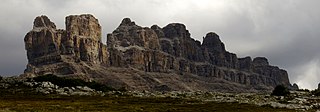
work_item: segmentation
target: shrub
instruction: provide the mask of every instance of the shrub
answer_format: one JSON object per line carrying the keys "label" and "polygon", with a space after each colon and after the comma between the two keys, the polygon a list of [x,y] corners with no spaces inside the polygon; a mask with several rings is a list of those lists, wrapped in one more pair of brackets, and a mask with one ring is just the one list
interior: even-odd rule
{"label": "shrub", "polygon": [[310,92],[310,90],[306,89],[299,89],[296,91],[308,92]]}
{"label": "shrub", "polygon": [[320,96],[320,90],[318,89],[314,89],[316,90],[311,91],[311,94],[316,96]]}
{"label": "shrub", "polygon": [[0,74],[0,82],[3,78]]}
{"label": "shrub", "polygon": [[87,82],[80,79],[78,79],[64,78],[55,76],[55,75],[50,74],[48,75],[39,76],[32,79],[35,81],[40,82],[48,81],[52,83],[61,87],[68,87],[83,86],[87,86],[93,89],[100,91],[111,91],[115,90],[115,89],[99,83],[95,82]]}
{"label": "shrub", "polygon": [[287,87],[286,87],[282,85],[279,85],[275,87],[271,95],[278,96],[286,96],[290,94],[290,93]]}

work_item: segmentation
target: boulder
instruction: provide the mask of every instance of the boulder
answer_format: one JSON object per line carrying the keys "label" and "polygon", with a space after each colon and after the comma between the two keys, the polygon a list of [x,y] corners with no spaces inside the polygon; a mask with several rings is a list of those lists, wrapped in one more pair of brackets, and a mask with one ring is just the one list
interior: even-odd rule
{"label": "boulder", "polygon": [[55,88],[55,85],[50,82],[42,82],[40,86],[40,87],[47,88]]}

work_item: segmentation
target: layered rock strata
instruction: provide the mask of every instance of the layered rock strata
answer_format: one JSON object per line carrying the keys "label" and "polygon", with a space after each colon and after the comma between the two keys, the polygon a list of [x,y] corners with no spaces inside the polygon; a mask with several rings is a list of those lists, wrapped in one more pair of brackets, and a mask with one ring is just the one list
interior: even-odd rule
{"label": "layered rock strata", "polygon": [[281,85],[291,86],[289,82],[288,75],[286,71],[275,66],[270,65],[267,59],[263,57],[258,57],[253,59],[250,57],[238,58],[236,54],[226,51],[224,44],[216,33],[210,32],[203,39],[202,43],[192,38],[185,25],[178,23],[173,23],[161,28],[155,24],[151,28],[138,26],[128,18],[123,19],[118,28],[111,33],[107,35],[107,45],[101,43],[101,27],[96,18],[88,14],[84,15],[73,15],[66,17],[66,29],[57,29],[54,23],[46,16],[40,16],[35,19],[33,28],[25,37],[25,47],[27,51],[28,63],[24,76],[36,76],[48,74],[52,74],[60,76],[81,78],[89,81],[94,80],[99,82],[108,84],[114,87],[125,87],[130,90],[172,91],[170,90],[194,91],[198,90],[209,91],[232,91],[236,92],[251,91],[270,90],[277,85]]}

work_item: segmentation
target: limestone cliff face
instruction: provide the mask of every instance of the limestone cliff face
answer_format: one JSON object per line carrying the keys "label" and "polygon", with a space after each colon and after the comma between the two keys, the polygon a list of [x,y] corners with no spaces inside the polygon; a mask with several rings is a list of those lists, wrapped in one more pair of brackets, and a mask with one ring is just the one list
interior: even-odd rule
{"label": "limestone cliff face", "polygon": [[107,35],[107,45],[102,44],[101,39],[101,27],[97,19],[91,15],[87,14],[84,15],[73,15],[66,17],[66,29],[57,29],[54,23],[46,16],[40,16],[35,19],[33,28],[25,37],[25,47],[27,51],[28,61],[27,69],[25,71],[25,76],[35,76],[47,74],[54,74],[59,76],[74,77],[89,80],[95,80],[99,82],[108,84],[115,87],[125,87],[129,89],[140,90],[154,90],[158,91],[173,90],[196,91],[194,90],[213,91],[235,91],[240,92],[251,91],[270,90],[277,85],[283,85],[290,86],[288,75],[286,71],[270,65],[267,59],[263,57],[258,57],[253,59],[250,57],[238,58],[236,54],[226,51],[225,46],[216,33],[210,32],[203,38],[203,42],[192,39],[185,25],[178,23],[173,23],[161,28],[155,24],[151,28],[138,26],[128,18],[123,19],[119,26],[111,33]]}
{"label": "limestone cliff face", "polygon": [[[59,36],[57,36],[61,34],[61,32],[57,30],[55,24],[50,21],[47,16],[40,16],[35,19],[33,29],[26,35],[24,40],[25,42],[25,47],[27,51],[27,57],[29,61],[30,64],[45,63],[49,63],[50,61],[39,62],[41,61],[40,59],[41,57],[45,57],[50,54],[56,54],[58,49],[57,47],[60,43],[61,37]],[[56,60],[60,60],[58,56]],[[56,59],[51,59],[54,60]]]}
{"label": "limestone cliff face", "polygon": [[27,51],[28,61],[27,69],[25,71],[26,74],[41,75],[50,73],[62,75],[78,75],[86,72],[84,70],[80,71],[78,67],[74,67],[75,63],[80,63],[80,61],[90,64],[106,64],[108,56],[107,47],[101,43],[101,28],[98,22],[98,20],[91,15],[73,15],[66,17],[66,30],[61,29],[57,29],[54,23],[50,21],[48,17],[44,16],[40,16],[35,19],[33,28],[25,37],[25,47]]}

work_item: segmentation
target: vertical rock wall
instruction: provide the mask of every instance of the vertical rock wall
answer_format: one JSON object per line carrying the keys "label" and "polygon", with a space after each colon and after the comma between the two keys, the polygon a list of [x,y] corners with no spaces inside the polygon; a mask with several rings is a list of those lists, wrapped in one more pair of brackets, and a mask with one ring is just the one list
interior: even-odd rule
{"label": "vertical rock wall", "polygon": [[[41,16],[37,17],[34,21],[34,25],[32,30],[26,34],[24,41],[25,41],[25,47],[27,51],[28,61],[28,65],[25,71],[27,73],[32,73],[40,75],[44,73],[67,74],[72,74],[79,71],[69,65],[72,63],[78,63],[82,61],[93,64],[107,64],[108,60],[108,56],[107,47],[101,43],[101,27],[98,22],[98,20],[91,15],[85,14],[87,15],[73,15],[66,17],[66,30],[60,29],[56,29],[55,23],[51,22],[49,18],[45,16]],[[48,65],[49,64],[55,64],[58,66],[44,68],[40,68],[44,65]],[[64,63],[65,66],[58,65],[57,63]]]}
{"label": "vertical rock wall", "polygon": [[[107,35],[107,45],[102,44],[101,39],[101,26],[96,18],[88,14],[82,15],[73,15],[66,17],[66,30],[56,28],[55,24],[46,16],[40,16],[35,19],[33,29],[25,35],[25,47],[27,51],[28,63],[26,73],[31,73],[37,75],[42,75],[46,72],[50,72],[59,75],[74,74],[79,73],[87,77],[93,77],[99,73],[101,77],[109,75],[105,71],[111,67],[129,69],[133,69],[147,73],[172,73],[178,75],[193,74],[203,78],[209,78],[220,79],[226,81],[256,88],[257,89],[262,86],[269,86],[273,87],[280,84],[290,86],[287,72],[275,66],[271,66],[266,58],[262,57],[258,57],[253,59],[250,57],[238,58],[236,54],[226,51],[224,44],[216,33],[211,32],[205,35],[202,42],[193,39],[190,34],[185,25],[178,23],[173,23],[161,28],[155,24],[151,28],[138,26],[128,18],[123,19],[119,26],[111,33]],[[53,68],[51,65],[55,65]]]}

